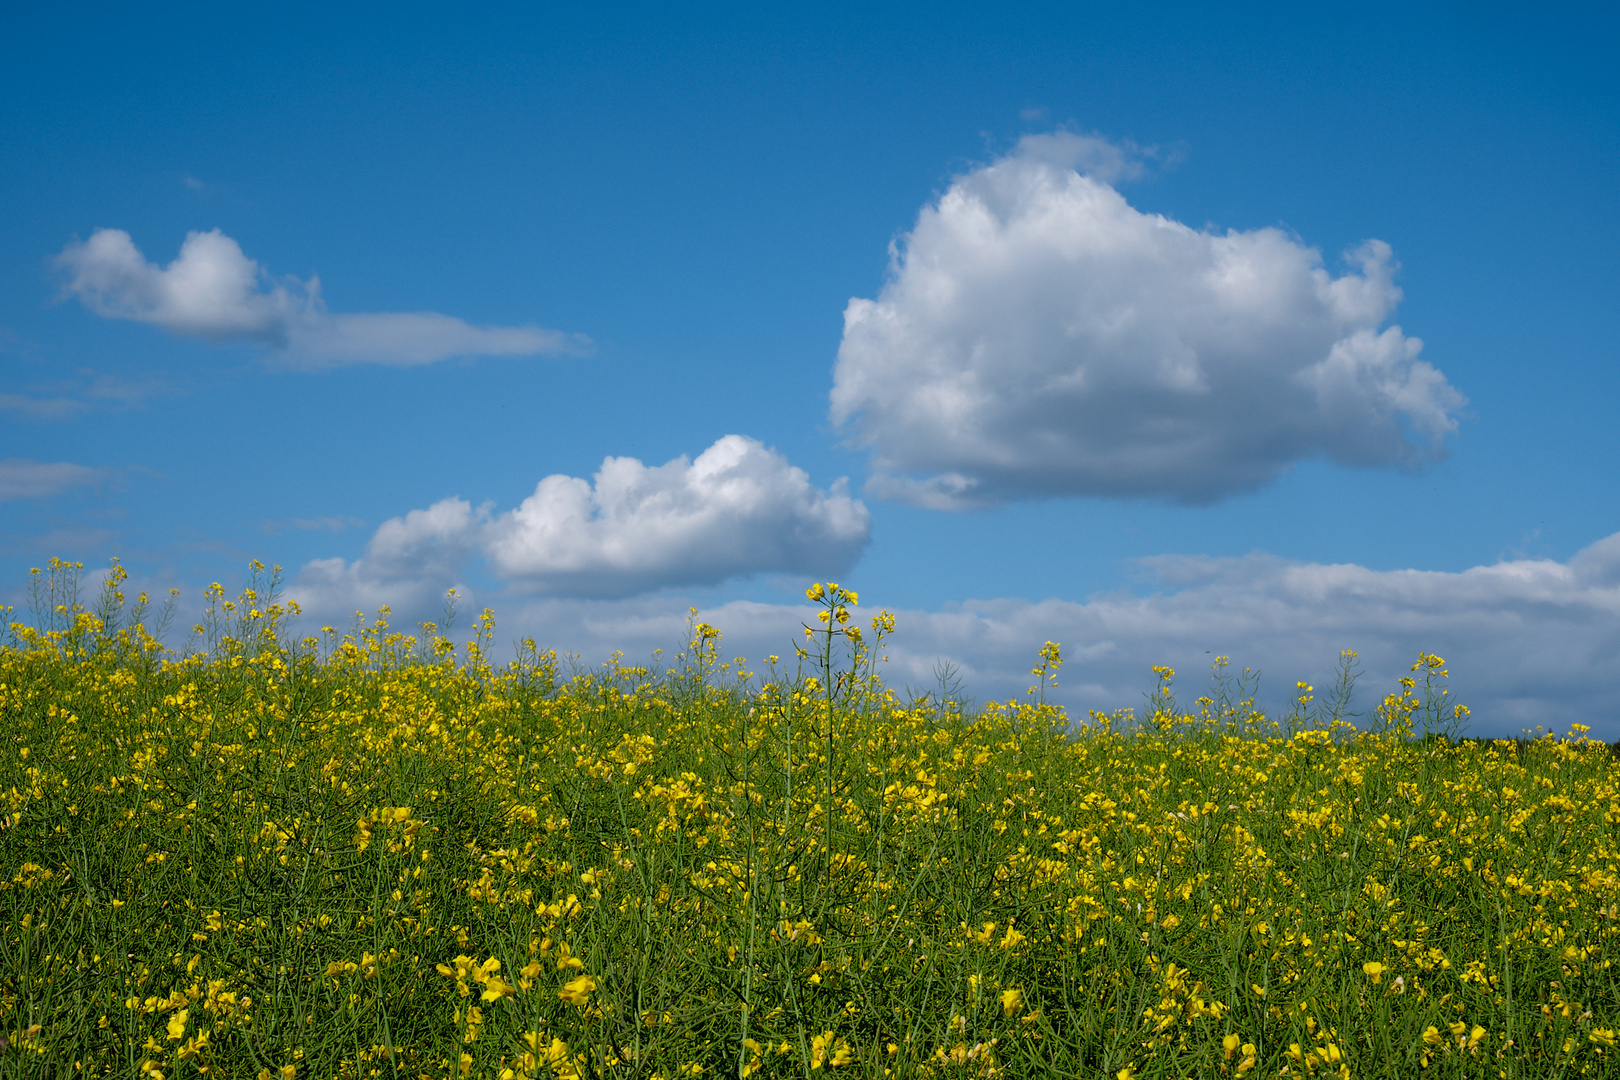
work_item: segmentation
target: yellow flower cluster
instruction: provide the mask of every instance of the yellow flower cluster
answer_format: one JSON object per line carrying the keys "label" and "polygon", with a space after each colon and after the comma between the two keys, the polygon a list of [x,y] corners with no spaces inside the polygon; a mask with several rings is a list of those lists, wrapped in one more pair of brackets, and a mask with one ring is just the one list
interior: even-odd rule
{"label": "yellow flower cluster", "polygon": [[350,632],[292,641],[271,578],[204,619],[194,654],[169,655],[112,600],[92,613],[67,600],[45,629],[16,626],[0,657],[0,1063],[25,1075],[566,1078],[731,1075],[1242,1077],[1611,1076],[1618,1070],[1613,1001],[1620,914],[1620,773],[1608,748],[1583,737],[1462,742],[1440,658],[1425,656],[1362,731],[1347,724],[1343,693],[1300,686],[1290,714],[1269,719],[1218,661],[1210,695],[1181,710],[1163,668],[1146,712],[1071,720],[1038,697],[1062,662],[1055,642],[1041,649],[1034,700],[967,709],[944,694],[902,698],[877,675],[890,615],[854,636],[856,594],[830,583],[809,592],[823,614],[794,667],[761,677],[719,654],[719,630],[698,624],[666,671],[611,663],[571,678],[530,642],[507,667],[490,664],[494,619],[485,612],[465,646],[361,623]]}

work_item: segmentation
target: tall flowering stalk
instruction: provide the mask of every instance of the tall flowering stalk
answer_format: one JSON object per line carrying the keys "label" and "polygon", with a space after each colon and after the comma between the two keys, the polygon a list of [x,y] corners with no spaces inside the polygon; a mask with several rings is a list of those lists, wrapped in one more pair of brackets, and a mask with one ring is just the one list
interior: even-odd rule
{"label": "tall flowering stalk", "polygon": [[[839,680],[833,669],[834,640],[841,636],[847,638],[857,649],[862,641],[859,629],[850,625],[849,607],[858,605],[858,594],[835,583],[816,582],[806,592],[807,599],[820,606],[817,616],[820,627],[804,626],[805,634],[817,647],[816,659],[821,672],[820,687],[825,704],[826,778],[825,792],[827,881],[830,887],[833,865],[834,792],[835,689]],[[853,680],[855,673],[853,666],[850,675]]]}
{"label": "tall flowering stalk", "polygon": [[[804,623],[803,630],[815,653],[800,649],[801,660],[812,656],[819,675],[805,681],[807,694],[821,697],[825,713],[826,784],[825,789],[827,828],[826,839],[828,883],[832,874],[835,779],[835,739],[837,707],[840,697],[847,703],[859,698],[863,706],[870,705],[881,685],[876,669],[884,638],[895,628],[895,617],[885,609],[871,619],[872,642],[868,643],[860,628],[853,624],[849,608],[859,605],[858,593],[833,582],[817,583],[805,590],[807,599],[818,606],[817,627]],[[836,643],[841,639],[849,646],[849,670],[835,670]]]}

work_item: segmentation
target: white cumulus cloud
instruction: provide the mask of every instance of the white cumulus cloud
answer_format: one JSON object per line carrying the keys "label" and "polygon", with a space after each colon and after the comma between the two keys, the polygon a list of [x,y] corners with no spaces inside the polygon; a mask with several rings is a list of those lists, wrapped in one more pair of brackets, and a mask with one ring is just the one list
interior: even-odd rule
{"label": "white cumulus cloud", "polygon": [[847,571],[870,538],[870,514],[839,479],[826,491],[814,487],[805,472],[756,440],[727,434],[693,460],[683,456],[656,467],[628,457],[608,457],[592,480],[562,475],[546,476],[519,506],[501,514],[454,497],[382,524],[359,560],[319,559],[304,566],[296,585],[302,603],[324,610],[419,606],[455,584],[469,560],[477,555],[489,572],[518,591],[554,596],[623,597],[668,586],[715,585],[728,578],[763,572],[830,574]]}
{"label": "white cumulus cloud", "polygon": [[1133,175],[1135,156],[1092,139],[1061,133],[1025,138],[1012,154],[957,178],[894,248],[888,278],[876,300],[850,300],[831,393],[831,418],[872,454],[871,492],[944,509],[1042,496],[1160,497],[1201,504],[1258,487],[1300,459],[1319,457],[1358,466],[1415,466],[1442,456],[1465,399],[1420,356],[1421,342],[1386,322],[1401,297],[1390,247],[1374,239],[1347,254],[1351,269],[1335,278],[1316,251],[1279,229],[1205,231],[1131,207],[1109,180]]}
{"label": "white cumulus cloud", "polygon": [[826,493],[812,486],[805,472],[753,439],[727,434],[692,461],[684,456],[654,468],[632,458],[606,458],[593,484],[570,476],[547,476],[518,508],[492,522],[484,543],[492,568],[502,579],[524,582],[547,593],[627,594],[670,584],[712,584],[739,574],[766,571],[837,573],[848,569],[870,537],[870,514],[839,479]]}
{"label": "white cumulus cloud", "polygon": [[382,523],[371,538],[362,557],[351,562],[338,557],[308,561],[302,569],[288,594],[319,619],[341,619],[356,612],[373,613],[385,605],[410,617],[429,618],[436,612],[446,591],[452,588],[465,597],[472,591],[461,578],[462,569],[475,548],[479,529],[486,515],[477,512],[463,499],[449,498]]}
{"label": "white cumulus cloud", "polygon": [[307,366],[376,363],[405,366],[427,364],[453,357],[577,353],[590,347],[588,338],[533,326],[476,326],[437,312],[331,313],[326,309],[318,279],[273,281],[256,261],[246,256],[237,241],[218,230],[188,233],[177,258],[164,268],[147,261],[126,231],[100,228],[88,240],[68,245],[55,259],[68,291],[98,315],[144,322],[176,334],[221,341],[236,339],[258,340],[282,350],[290,362]]}
{"label": "white cumulus cloud", "polygon": [[104,470],[65,462],[41,462],[27,459],[9,458],[0,461],[0,501],[54,495],[73,487],[93,484],[104,476]]}

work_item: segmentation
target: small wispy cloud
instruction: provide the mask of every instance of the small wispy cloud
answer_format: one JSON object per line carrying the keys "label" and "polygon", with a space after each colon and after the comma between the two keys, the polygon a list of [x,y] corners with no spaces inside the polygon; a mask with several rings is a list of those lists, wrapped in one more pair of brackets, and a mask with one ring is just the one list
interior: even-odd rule
{"label": "small wispy cloud", "polygon": [[57,528],[40,535],[11,535],[0,531],[0,555],[19,558],[40,559],[55,557],[91,560],[108,551],[118,538],[118,534],[110,529],[87,526]]}
{"label": "small wispy cloud", "polygon": [[1153,169],[1171,167],[1180,160],[1180,151],[1136,143],[1132,140],[1114,141],[1098,135],[1088,135],[1061,128],[1050,132],[1029,134],[1019,139],[1013,157],[1076,172],[1108,185],[1143,178]]}
{"label": "small wispy cloud", "polygon": [[38,419],[67,419],[78,415],[90,408],[89,403],[80,399],[60,396],[37,396],[0,392],[0,412],[10,412]]}
{"label": "small wispy cloud", "polygon": [[168,385],[157,379],[133,381],[83,368],[75,378],[0,391],[0,413],[11,413],[41,420],[69,419],[93,411],[122,411],[142,406],[147,399],[171,391]]}
{"label": "small wispy cloud", "polygon": [[275,535],[287,531],[324,531],[336,533],[349,529],[362,527],[366,524],[363,519],[352,516],[327,516],[312,518],[294,518],[283,520],[267,520],[261,523],[261,530],[269,535]]}
{"label": "small wispy cloud", "polygon": [[107,470],[64,462],[43,462],[18,458],[0,459],[0,501],[51,496],[73,488],[95,484],[105,478]]}
{"label": "small wispy cloud", "polygon": [[100,228],[88,240],[68,245],[53,261],[65,278],[64,290],[100,316],[148,323],[175,334],[220,342],[239,340],[258,341],[275,349],[294,366],[328,367],[361,362],[413,367],[455,357],[582,354],[592,348],[589,337],[535,326],[477,326],[438,312],[334,313],[327,310],[318,278],[273,280],[259,264],[245,255],[237,241],[218,230],[188,233],[177,258],[162,268],[146,260],[127,232]]}

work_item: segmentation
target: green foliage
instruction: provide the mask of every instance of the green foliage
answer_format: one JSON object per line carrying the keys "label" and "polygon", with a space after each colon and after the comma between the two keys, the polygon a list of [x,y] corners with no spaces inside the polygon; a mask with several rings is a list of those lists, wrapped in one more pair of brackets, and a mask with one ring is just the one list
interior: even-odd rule
{"label": "green foliage", "polygon": [[791,672],[769,657],[764,676],[720,659],[718,630],[700,623],[666,671],[622,664],[563,676],[556,656],[525,642],[511,665],[490,662],[496,623],[486,610],[460,646],[431,624],[409,637],[379,621],[296,639],[270,570],[234,602],[214,588],[189,656],[165,654],[116,570],[91,610],[78,606],[76,567],[57,563],[38,580],[37,625],[13,624],[0,675],[0,1076],[236,1077],[847,1076],[1594,1076],[1615,1074],[1616,927],[1620,924],[1620,787],[1612,754],[1582,738],[1460,743],[1442,661],[1426,655],[1360,731],[1348,723],[1353,654],[1328,695],[1301,683],[1288,713],[1272,721],[1254,706],[1253,684],[1218,661],[1209,694],[1181,710],[1164,668],[1141,719],[1128,710],[1075,725],[1042,699],[1062,660],[1054,642],[1041,650],[1030,701],[963,709],[945,671],[939,692],[903,702],[878,677],[887,613],[858,631],[852,591],[823,586],[820,619]]}

